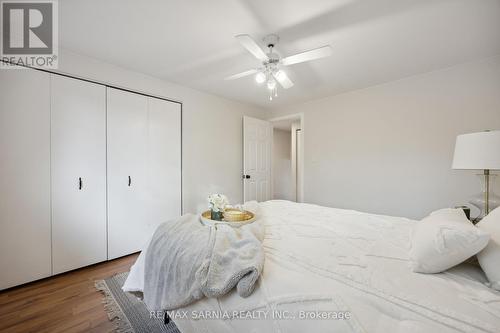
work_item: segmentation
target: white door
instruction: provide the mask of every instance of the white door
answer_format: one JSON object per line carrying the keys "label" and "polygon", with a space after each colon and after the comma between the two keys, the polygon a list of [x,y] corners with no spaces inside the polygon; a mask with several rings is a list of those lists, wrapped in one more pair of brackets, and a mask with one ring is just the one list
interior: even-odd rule
{"label": "white door", "polygon": [[269,122],[245,116],[243,120],[244,142],[244,173],[243,177],[244,185],[244,201],[256,200],[260,202],[271,199],[271,162],[272,128]]}
{"label": "white door", "polygon": [[149,126],[147,151],[148,149],[149,203],[150,220],[147,233],[151,235],[159,224],[169,220],[181,216],[181,104],[150,97],[148,99],[148,118]]}
{"label": "white door", "polygon": [[107,170],[108,188],[108,259],[112,259],[139,251],[148,236],[148,229],[149,218],[147,206],[150,199],[147,191],[148,187],[147,161],[148,157],[147,143],[148,123],[148,97],[112,88],[107,88],[107,128],[108,166]]}
{"label": "white door", "polygon": [[105,86],[56,75],[51,75],[51,135],[52,205],[52,247],[53,273],[56,274],[106,260],[107,256],[106,225],[106,90]]}
{"label": "white door", "polygon": [[181,104],[114,89],[108,88],[108,238],[108,257],[111,259],[142,250],[158,225],[170,219],[177,218],[181,213]]}
{"label": "white door", "polygon": [[50,187],[50,74],[39,71],[26,69],[0,70],[0,290],[51,275]]}

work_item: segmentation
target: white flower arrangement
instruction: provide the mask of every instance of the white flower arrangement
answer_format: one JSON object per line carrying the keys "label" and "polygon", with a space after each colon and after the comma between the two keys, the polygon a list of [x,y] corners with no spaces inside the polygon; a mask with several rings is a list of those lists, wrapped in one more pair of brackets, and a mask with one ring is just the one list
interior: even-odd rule
{"label": "white flower arrangement", "polygon": [[222,194],[212,194],[207,197],[209,209],[215,212],[224,212],[226,207],[229,203],[229,202],[226,196]]}

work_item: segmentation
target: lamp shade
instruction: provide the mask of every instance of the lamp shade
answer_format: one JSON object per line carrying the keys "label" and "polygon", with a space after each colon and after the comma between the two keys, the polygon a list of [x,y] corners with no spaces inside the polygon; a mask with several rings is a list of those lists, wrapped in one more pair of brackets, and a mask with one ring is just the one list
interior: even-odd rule
{"label": "lamp shade", "polygon": [[453,169],[465,169],[488,170],[500,170],[500,133],[499,129],[494,131],[489,131],[465,134],[457,136],[456,141],[453,161],[452,166]]}

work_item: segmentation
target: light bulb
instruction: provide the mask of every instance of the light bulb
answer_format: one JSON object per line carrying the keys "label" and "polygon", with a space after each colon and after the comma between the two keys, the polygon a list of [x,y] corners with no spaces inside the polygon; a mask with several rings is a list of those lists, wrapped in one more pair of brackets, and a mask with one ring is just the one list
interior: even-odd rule
{"label": "light bulb", "polygon": [[270,91],[271,90],[275,89],[276,85],[276,81],[274,80],[269,80],[267,83],[267,87]]}
{"label": "light bulb", "polygon": [[266,75],[264,73],[260,72],[255,76],[256,83],[260,84],[264,83],[266,79]]}

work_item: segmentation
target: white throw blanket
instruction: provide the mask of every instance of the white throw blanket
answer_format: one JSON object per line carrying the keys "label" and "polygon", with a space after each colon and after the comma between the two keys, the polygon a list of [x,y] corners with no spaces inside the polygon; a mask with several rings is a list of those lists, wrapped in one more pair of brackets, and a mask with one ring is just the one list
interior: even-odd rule
{"label": "white throw blanket", "polygon": [[[263,226],[259,221],[236,228],[225,225],[205,226],[201,224],[197,215],[187,214],[178,219],[164,223],[158,227],[148,247],[145,258],[144,285],[143,296],[146,304],[150,310],[173,310],[187,305],[204,297],[219,297],[229,292],[236,286],[239,296],[248,297],[252,292],[264,266],[264,254],[262,243],[264,233]],[[249,203],[245,208],[254,210],[258,207],[256,203]]]}

